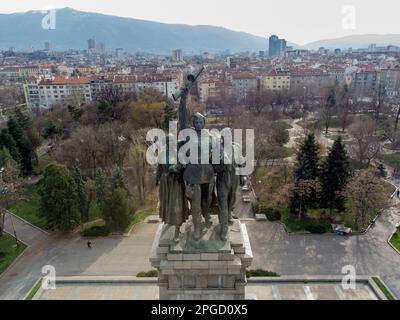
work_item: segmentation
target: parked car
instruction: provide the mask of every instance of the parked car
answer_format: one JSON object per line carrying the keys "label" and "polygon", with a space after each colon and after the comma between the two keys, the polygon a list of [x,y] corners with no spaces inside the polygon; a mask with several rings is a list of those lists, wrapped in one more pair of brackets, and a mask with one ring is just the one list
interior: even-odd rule
{"label": "parked car", "polygon": [[351,228],[348,228],[341,224],[332,224],[332,229],[333,233],[344,236],[351,234],[352,231]]}
{"label": "parked car", "polygon": [[251,201],[251,199],[249,195],[244,195],[242,198],[244,203],[250,203]]}

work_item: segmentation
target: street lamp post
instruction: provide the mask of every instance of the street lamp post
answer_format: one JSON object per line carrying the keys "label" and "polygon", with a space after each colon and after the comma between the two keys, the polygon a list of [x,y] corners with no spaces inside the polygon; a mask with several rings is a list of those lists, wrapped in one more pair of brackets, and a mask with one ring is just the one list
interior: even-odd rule
{"label": "street lamp post", "polygon": [[305,85],[303,88],[304,92],[303,97],[303,120],[305,120],[306,110],[306,98],[307,88]]}

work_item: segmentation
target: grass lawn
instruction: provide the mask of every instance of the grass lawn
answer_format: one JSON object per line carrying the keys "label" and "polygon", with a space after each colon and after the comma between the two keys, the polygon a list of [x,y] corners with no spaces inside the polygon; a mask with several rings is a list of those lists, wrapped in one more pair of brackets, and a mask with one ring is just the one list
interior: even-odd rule
{"label": "grass lawn", "polygon": [[393,296],[388,290],[384,284],[379,280],[380,279],[376,277],[372,277],[373,280],[379,288],[384,294],[388,300],[397,300]]}
{"label": "grass lawn", "polygon": [[40,288],[42,284],[42,280],[41,278],[31,290],[25,299],[26,300],[32,300],[33,298],[36,294]]}
{"label": "grass lawn", "polygon": [[400,153],[394,153],[396,154],[392,154],[384,155],[382,157],[384,162],[390,166],[396,168],[400,168]]}
{"label": "grass lawn", "polygon": [[[86,237],[102,237],[106,236],[110,234],[109,230],[105,224],[105,221],[102,219],[95,222],[89,224],[89,226],[85,228],[81,234]],[[144,221],[149,216],[158,214],[156,209],[153,208],[140,211],[138,211],[134,214],[131,222],[127,228],[126,228],[125,232],[127,232],[135,225],[139,223]],[[98,219],[102,217],[98,216],[95,218]],[[94,220],[96,219],[91,219]]]}
{"label": "grass lawn", "polygon": [[38,164],[36,168],[35,167],[35,171],[38,175],[39,174],[43,173],[46,167],[53,162],[53,161],[50,156],[47,153],[38,158]]}
{"label": "grass lawn", "polygon": [[148,209],[141,211],[140,210],[135,213],[131,222],[127,229],[128,232],[134,225],[142,222],[148,217],[154,215],[158,215],[157,209],[153,208],[149,209]]}
{"label": "grass lawn", "polygon": [[385,144],[384,147],[385,148],[389,150],[395,151],[400,149],[399,148],[398,146],[395,146],[391,143],[387,143],[389,144]]}
{"label": "grass lawn", "polygon": [[[304,218],[299,221],[294,217],[289,216],[289,209],[286,209],[281,212],[281,221],[285,226],[288,232],[297,232],[308,231],[314,233],[323,233],[328,232],[331,228],[329,223],[314,217],[317,211],[316,210],[312,211],[311,209],[310,213],[307,213],[307,218]],[[324,209],[316,209],[321,211]]]}
{"label": "grass lawn", "polygon": [[45,229],[47,228],[47,222],[45,218],[41,217],[39,213],[40,207],[40,197],[37,189],[37,185],[32,185],[25,187],[23,194],[23,200],[8,209],[11,211],[11,212],[26,220],[32,224],[40,228]]}
{"label": "grass lawn", "polygon": [[295,149],[288,147],[283,147],[286,153],[286,157],[291,157],[296,154],[296,153]]}
{"label": "grass lawn", "polygon": [[398,229],[396,233],[393,236],[390,241],[393,246],[398,250],[400,251],[400,229]]}
{"label": "grass lawn", "polygon": [[5,271],[8,266],[24,251],[26,247],[23,243],[19,243],[17,247],[15,239],[7,234],[4,233],[2,237],[0,237],[0,274]]}
{"label": "grass lawn", "polygon": [[90,204],[89,211],[89,222],[92,221],[96,220],[100,218],[102,218],[101,213],[101,211],[99,207],[95,201],[94,201]]}

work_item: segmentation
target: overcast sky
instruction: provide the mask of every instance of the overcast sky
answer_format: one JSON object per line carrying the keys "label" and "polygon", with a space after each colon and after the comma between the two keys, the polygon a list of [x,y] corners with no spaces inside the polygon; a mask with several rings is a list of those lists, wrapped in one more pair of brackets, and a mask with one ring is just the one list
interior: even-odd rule
{"label": "overcast sky", "polygon": [[[276,34],[298,44],[303,44],[317,40],[332,38],[353,34],[364,34],[368,33],[385,34],[400,34],[399,16],[400,12],[400,0],[236,0],[68,0],[0,0],[0,13],[7,13],[38,10],[50,7],[54,8],[71,7],[75,9],[168,23],[178,23],[195,25],[202,24],[221,26],[238,31],[242,31],[265,37],[275,33]],[[355,21],[351,8],[344,9],[344,5],[355,7]]]}

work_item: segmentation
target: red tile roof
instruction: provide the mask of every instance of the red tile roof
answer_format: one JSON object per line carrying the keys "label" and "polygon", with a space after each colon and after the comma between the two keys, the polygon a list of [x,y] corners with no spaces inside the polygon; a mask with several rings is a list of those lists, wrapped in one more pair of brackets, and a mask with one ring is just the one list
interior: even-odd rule
{"label": "red tile roof", "polygon": [[42,80],[40,83],[40,85],[59,85],[78,84],[89,84],[90,82],[90,78],[88,77],[65,77],[57,76],[52,79]]}

